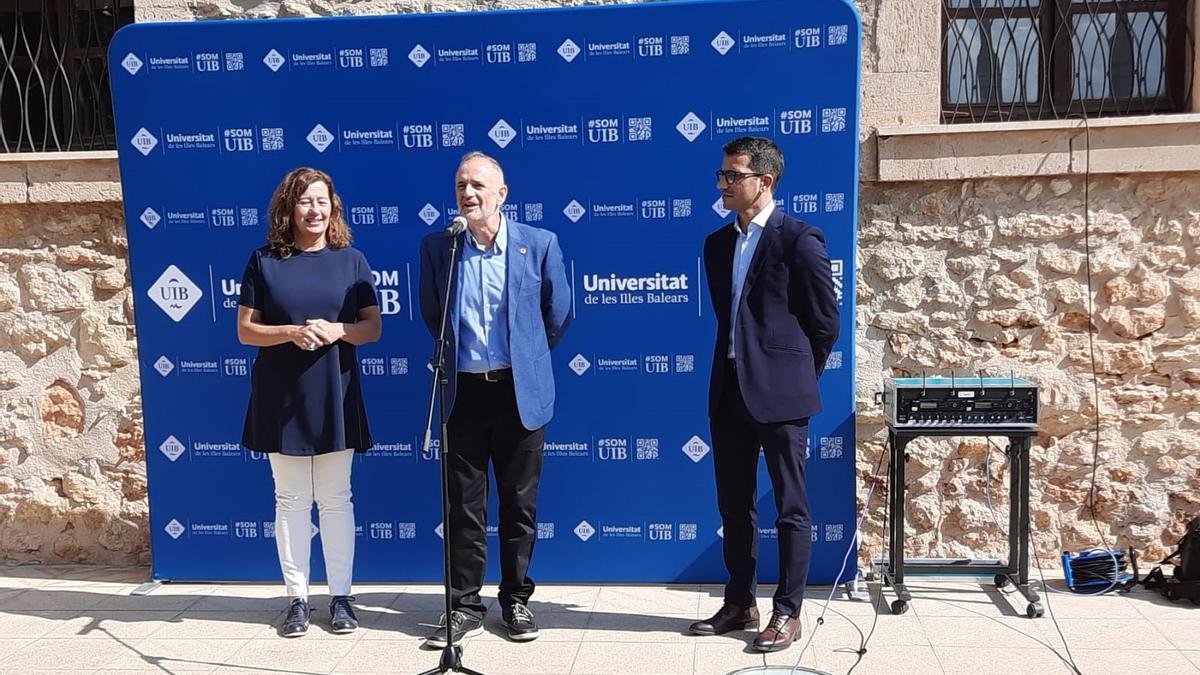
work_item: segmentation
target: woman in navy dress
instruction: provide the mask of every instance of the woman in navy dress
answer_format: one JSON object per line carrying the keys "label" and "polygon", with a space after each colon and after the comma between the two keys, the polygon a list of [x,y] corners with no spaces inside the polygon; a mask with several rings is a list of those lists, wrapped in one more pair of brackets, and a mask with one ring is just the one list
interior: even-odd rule
{"label": "woman in navy dress", "polygon": [[356,346],[380,339],[382,324],[371,271],[363,254],[350,246],[351,236],[331,177],[316,169],[298,168],[288,174],[275,191],[269,209],[268,245],[253,251],[246,268],[239,298],[238,339],[244,344],[260,347],[251,378],[251,394],[243,432],[244,446],[268,454],[275,486],[277,548],[290,606],[280,633],[289,637],[303,635],[309,627],[309,573],[311,510],[314,499],[318,506],[321,538],[331,599],[329,609],[333,632],[351,632],[358,628],[350,597],[355,535],[350,479],[353,455],[372,446],[357,368]]}

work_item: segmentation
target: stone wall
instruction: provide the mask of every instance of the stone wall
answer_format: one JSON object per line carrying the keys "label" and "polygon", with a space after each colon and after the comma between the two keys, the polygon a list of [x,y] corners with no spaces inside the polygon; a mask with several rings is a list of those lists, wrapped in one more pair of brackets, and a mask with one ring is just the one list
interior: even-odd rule
{"label": "stone wall", "polygon": [[[872,398],[887,374],[1013,372],[1042,383],[1045,421],[1033,451],[1034,542],[1045,564],[1060,550],[1130,542],[1154,558],[1180,534],[1184,515],[1200,513],[1200,263],[1200,173],[1098,176],[1091,185],[1092,293],[1100,421],[1097,447],[1085,259],[1082,176],[875,183],[875,126],[937,123],[938,5],[920,0],[862,0],[863,40],[862,157],[857,341],[859,498],[864,501],[882,445],[882,418]],[[0,166],[0,209],[0,559],[143,563],[148,557],[144,457],[126,248],[113,164],[57,177],[49,161],[21,173]],[[913,443],[909,468],[911,554],[1002,556],[1006,540],[993,520],[988,495],[1001,525],[1006,523],[1008,471],[1001,448],[976,440]],[[540,0],[137,0],[138,21],[478,10],[582,3]],[[879,556],[886,485],[877,484],[868,507],[862,556]],[[1096,525],[1086,507],[1095,450],[1098,454]]]}
{"label": "stone wall", "polygon": [[131,294],[127,269],[127,245],[120,205],[115,203],[0,205],[0,558],[22,561],[117,563],[148,562],[148,528],[145,469]]}
{"label": "stone wall", "polygon": [[[1043,421],[1031,455],[1033,540],[1044,561],[1060,552],[1101,545],[1135,546],[1150,558],[1159,558],[1182,533],[1186,517],[1200,514],[1200,209],[1200,174],[1150,174],[1093,178],[1090,191],[1090,221],[1085,242],[1083,178],[992,179],[922,184],[867,184],[862,187],[857,320],[859,469],[865,488],[883,443],[881,410],[872,401],[885,375],[1015,373],[1042,384]],[[979,440],[935,441],[924,439],[909,446],[909,546],[913,554],[957,556],[981,549],[1002,556],[1005,542],[987,505],[985,466],[990,452],[990,495],[1001,525],[1007,529],[1007,469],[1002,449]],[[876,487],[865,547],[879,553],[885,485]],[[1087,508],[1094,452],[1098,453],[1096,524]],[[1091,247],[1092,309],[1088,305],[1086,247]],[[1099,433],[1096,437],[1093,361],[1099,395]],[[1089,315],[1095,330],[1094,346],[1089,340]]]}

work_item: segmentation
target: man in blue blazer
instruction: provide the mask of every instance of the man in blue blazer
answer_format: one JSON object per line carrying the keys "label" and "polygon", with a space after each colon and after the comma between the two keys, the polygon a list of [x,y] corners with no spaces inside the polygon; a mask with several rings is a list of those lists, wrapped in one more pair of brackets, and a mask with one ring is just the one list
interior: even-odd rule
{"label": "man in blue blazer", "polygon": [[819,229],[791,217],[775,205],[773,192],[783,172],[783,157],[777,145],[766,138],[743,137],[724,145],[725,158],[716,179],[725,207],[736,214],[736,219],[708,236],[703,247],[707,281],[718,324],[710,384],[709,406],[718,505],[723,521],[723,554],[730,575],[722,608],[711,618],[691,624],[692,633],[710,635],[760,626],[755,594],[758,535],[756,504],[759,448],[763,450],[775,497],[779,546],[779,581],[769,622],[752,643],[756,651],[785,650],[799,634],[799,616],[811,554],[811,523],[805,476],[809,418],[821,411],[818,380],[839,331],[839,311],[825,239]]}
{"label": "man in blue blazer", "polygon": [[[467,230],[458,235],[460,256],[451,279],[446,368],[449,385],[444,402],[447,421],[451,526],[444,534],[450,541],[452,561],[451,587],[453,612],[426,642],[431,647],[444,648],[452,629],[455,641],[480,632],[486,608],[480,597],[486,561],[486,515],[489,461],[493,466],[499,500],[499,533],[502,578],[498,598],[511,640],[535,640],[539,631],[527,604],[536,584],[527,574],[536,538],[536,500],[541,471],[546,425],[552,417],[555,395],[550,349],[557,343],[569,323],[571,296],[561,251],[554,233],[508,220],[500,210],[507,193],[503,170],[495,159],[477,151],[465,155],[456,172],[455,192],[460,213],[467,221]],[[422,239],[419,294],[422,316],[432,336],[438,336],[450,256],[451,238],[438,231]]]}

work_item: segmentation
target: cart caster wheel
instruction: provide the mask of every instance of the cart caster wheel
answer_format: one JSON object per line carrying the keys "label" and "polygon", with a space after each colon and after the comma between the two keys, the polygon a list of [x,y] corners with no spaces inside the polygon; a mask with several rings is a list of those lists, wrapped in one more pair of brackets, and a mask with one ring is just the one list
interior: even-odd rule
{"label": "cart caster wheel", "polygon": [[1010,582],[1007,576],[1002,574],[998,574],[994,576],[994,583],[995,587],[999,589],[1005,587]]}
{"label": "cart caster wheel", "polygon": [[1031,603],[1027,605],[1026,612],[1027,616],[1032,619],[1042,617],[1044,614],[1044,609],[1041,603]]}
{"label": "cart caster wheel", "polygon": [[906,613],[910,607],[907,601],[897,599],[891,603],[890,608],[893,615],[900,615]]}

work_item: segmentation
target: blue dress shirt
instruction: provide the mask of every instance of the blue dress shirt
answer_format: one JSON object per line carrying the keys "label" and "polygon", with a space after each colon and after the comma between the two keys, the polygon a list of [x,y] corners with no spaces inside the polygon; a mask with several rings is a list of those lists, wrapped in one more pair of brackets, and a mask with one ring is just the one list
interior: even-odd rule
{"label": "blue dress shirt", "polygon": [[732,226],[738,234],[733,255],[731,315],[728,358],[735,359],[735,337],[738,312],[744,284],[748,269],[753,258],[767,221],[775,208],[775,204],[772,200],[768,205],[753,218],[744,234],[739,226],[736,217]]}
{"label": "blue dress shirt", "polygon": [[458,372],[480,373],[511,366],[509,343],[508,300],[506,280],[507,223],[502,214],[499,228],[490,249],[484,249],[477,242],[468,228],[464,234],[464,244],[459,269],[459,302],[460,312],[458,338]]}

